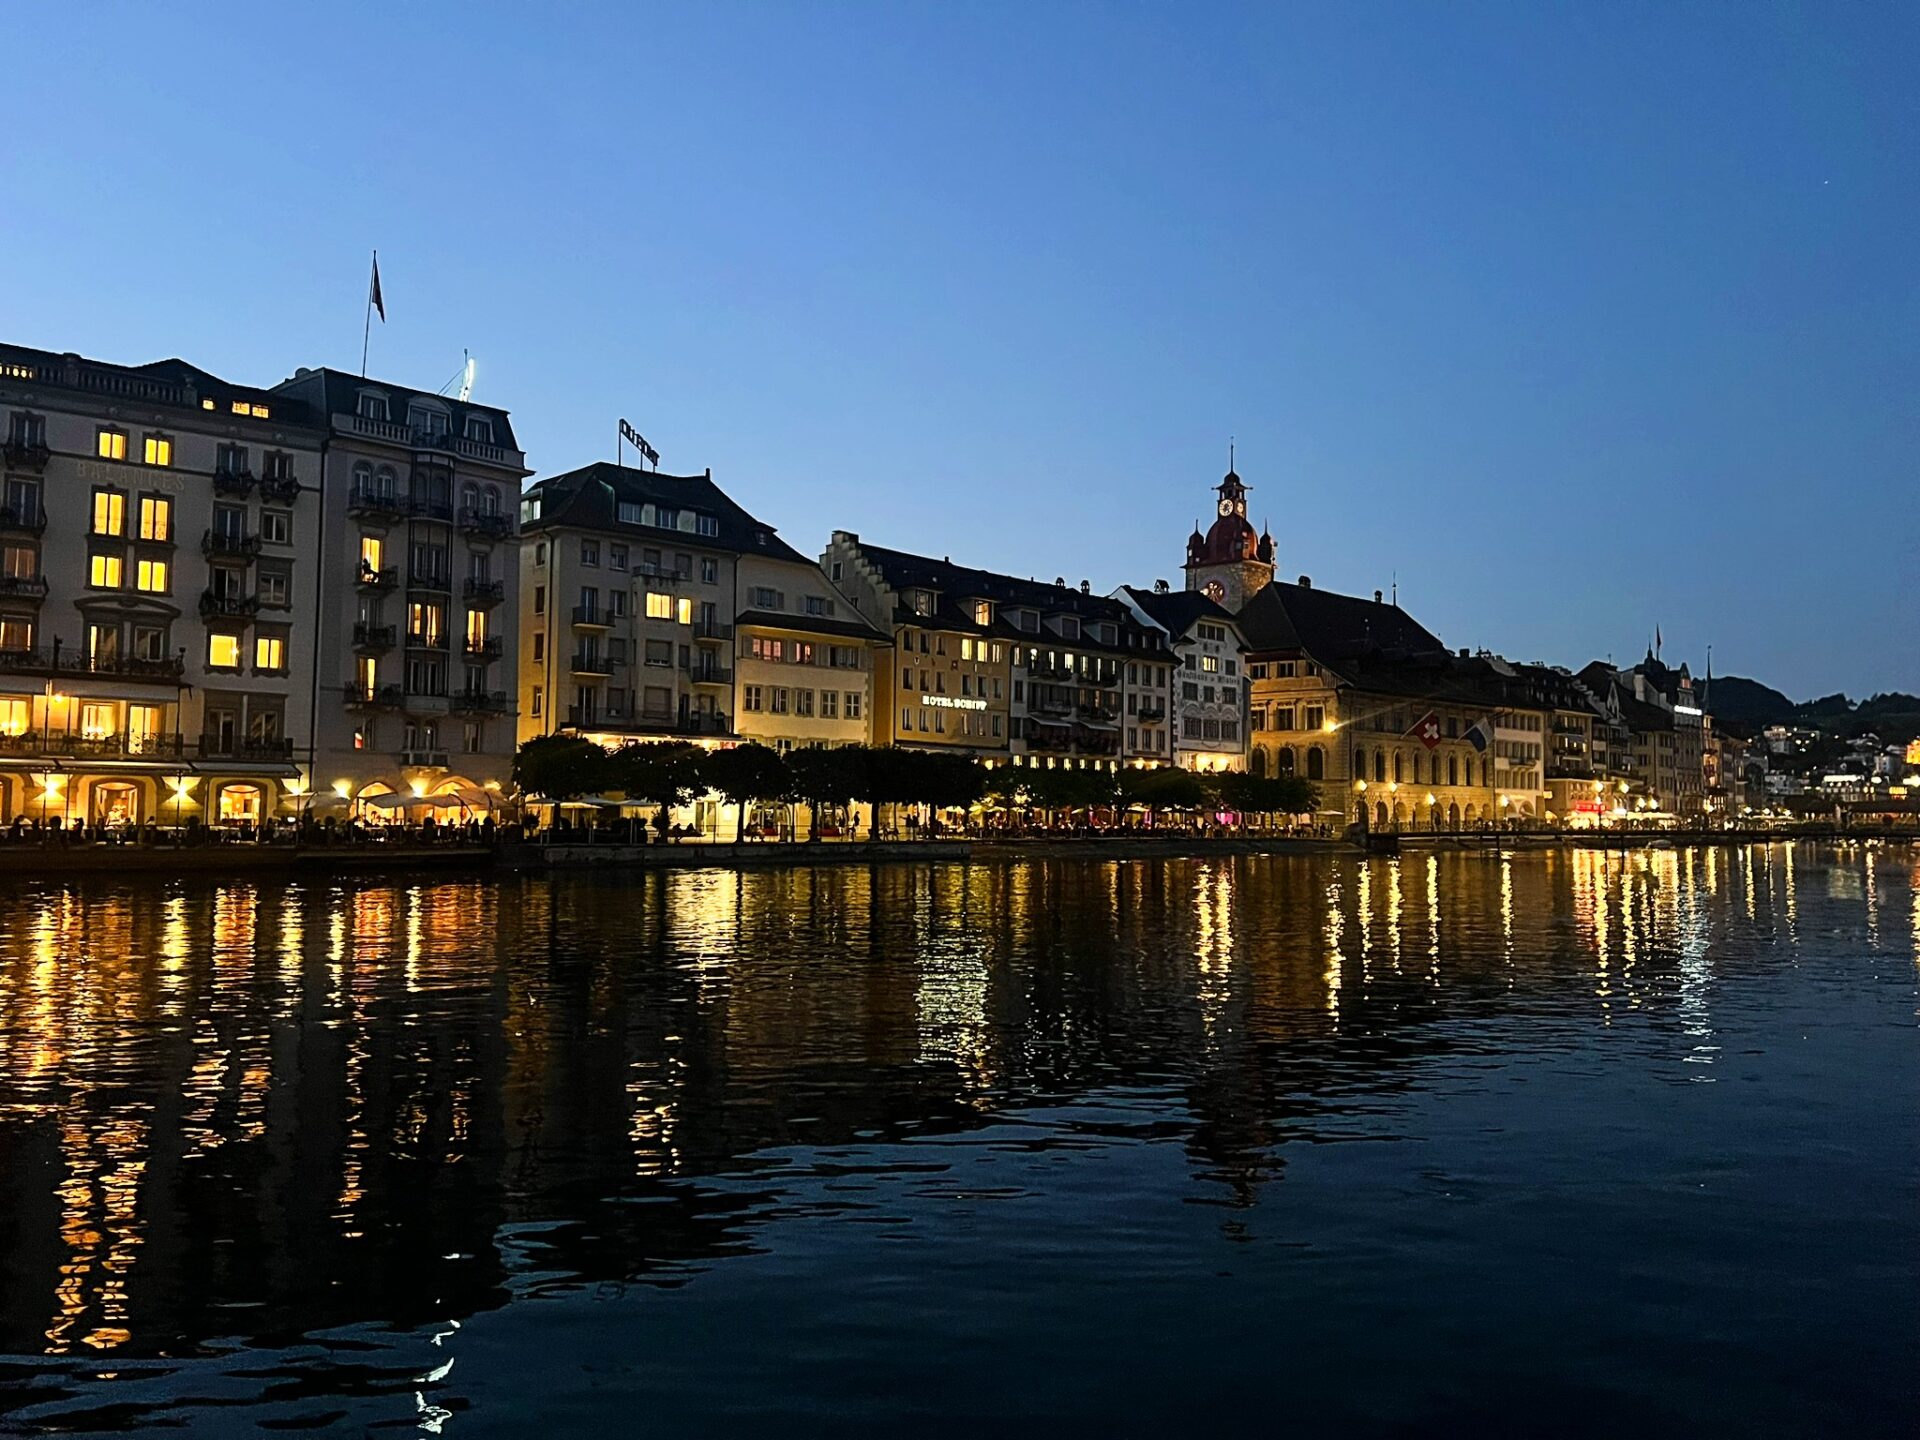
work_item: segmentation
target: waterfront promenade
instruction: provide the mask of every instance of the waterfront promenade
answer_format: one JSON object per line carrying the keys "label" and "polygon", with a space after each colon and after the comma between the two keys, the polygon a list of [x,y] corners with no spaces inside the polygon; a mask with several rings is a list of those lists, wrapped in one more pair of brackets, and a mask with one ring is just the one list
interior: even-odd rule
{"label": "waterfront promenade", "polygon": [[852,865],[907,861],[1008,862],[1037,857],[1130,860],[1245,854],[1346,854],[1447,851],[1511,853],[1546,850],[1630,850],[1737,846],[1786,840],[1915,842],[1920,832],[1910,828],[1839,831],[1830,825],[1781,830],[1388,832],[1371,838],[1302,833],[1236,833],[1230,830],[1141,832],[1079,831],[961,834],[910,838],[754,839],[743,841],[683,838],[639,844],[583,831],[538,832],[527,838],[496,838],[465,830],[372,832],[322,843],[201,836],[201,840],[49,837],[0,843],[0,876],[94,874],[185,875],[272,872],[306,874],[429,871],[515,871]]}

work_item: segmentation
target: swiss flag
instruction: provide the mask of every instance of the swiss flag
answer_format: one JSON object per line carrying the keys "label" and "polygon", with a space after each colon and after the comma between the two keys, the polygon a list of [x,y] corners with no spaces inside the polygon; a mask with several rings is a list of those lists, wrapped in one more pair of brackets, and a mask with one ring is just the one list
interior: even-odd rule
{"label": "swiss flag", "polygon": [[1429,751],[1435,750],[1441,739],[1441,727],[1438,715],[1430,711],[1414,725],[1409,733],[1418,738]]}

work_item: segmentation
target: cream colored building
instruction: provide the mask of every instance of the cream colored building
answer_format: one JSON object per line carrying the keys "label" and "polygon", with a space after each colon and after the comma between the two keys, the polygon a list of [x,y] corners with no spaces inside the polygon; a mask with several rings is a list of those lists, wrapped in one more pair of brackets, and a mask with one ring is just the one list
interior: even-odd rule
{"label": "cream colored building", "polygon": [[708,474],[683,477],[601,463],[535,483],[522,501],[519,737],[573,732],[613,745],[631,739],[680,737],[711,745],[751,738],[779,749],[866,742],[874,719],[876,659],[888,639],[837,592],[818,568],[720,490]]}
{"label": "cream colored building", "polygon": [[108,825],[262,822],[294,815],[310,780],[316,633],[310,617],[321,600],[321,428],[300,400],[228,382],[176,359],[132,367],[5,345],[0,348],[0,414],[5,414],[4,495],[0,495],[0,818]]}

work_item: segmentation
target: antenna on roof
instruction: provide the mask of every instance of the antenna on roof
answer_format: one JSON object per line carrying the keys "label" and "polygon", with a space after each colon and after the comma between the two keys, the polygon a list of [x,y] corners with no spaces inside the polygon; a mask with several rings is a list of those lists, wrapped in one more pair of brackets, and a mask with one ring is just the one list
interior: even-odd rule
{"label": "antenna on roof", "polygon": [[1397,607],[1397,571],[1393,571],[1391,574],[1392,603]]}
{"label": "antenna on roof", "polygon": [[1236,452],[1235,437],[1230,435],[1229,456],[1229,472],[1234,471],[1235,465],[1235,456]]}

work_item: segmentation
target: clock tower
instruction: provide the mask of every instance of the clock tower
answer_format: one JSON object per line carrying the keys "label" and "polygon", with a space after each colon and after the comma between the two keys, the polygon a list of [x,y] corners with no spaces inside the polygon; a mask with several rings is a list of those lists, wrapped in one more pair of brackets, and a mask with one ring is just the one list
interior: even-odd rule
{"label": "clock tower", "polygon": [[1204,536],[1197,527],[1188,541],[1185,568],[1187,589],[1201,591],[1228,610],[1237,613],[1251,597],[1271,582],[1275,569],[1273,540],[1268,533],[1256,534],[1247,517],[1247,486],[1231,468],[1216,488],[1215,518]]}

